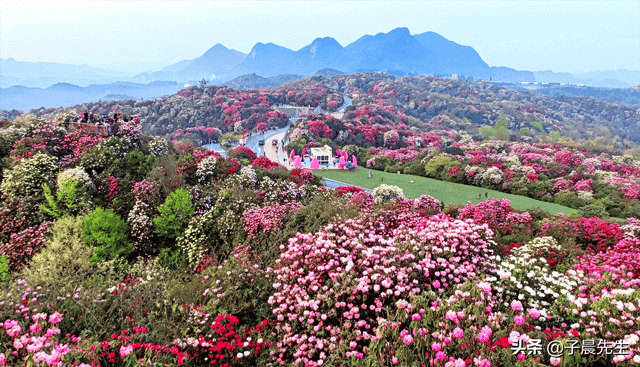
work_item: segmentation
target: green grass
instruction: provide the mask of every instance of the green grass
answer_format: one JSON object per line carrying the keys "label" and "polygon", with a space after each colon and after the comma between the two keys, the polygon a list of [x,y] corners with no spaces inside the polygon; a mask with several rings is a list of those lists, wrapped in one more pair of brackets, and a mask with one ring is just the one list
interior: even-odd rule
{"label": "green grass", "polygon": [[[394,185],[402,188],[405,196],[409,198],[416,198],[423,194],[430,195],[446,204],[465,204],[469,201],[476,204],[483,200],[485,192],[488,192],[490,198],[506,198],[510,200],[513,207],[520,210],[528,210],[534,208],[539,208],[552,214],[562,213],[569,214],[575,214],[577,210],[556,204],[541,201],[526,197],[504,193],[479,187],[448,182],[418,176],[390,173],[379,171],[372,171],[374,178],[368,179],[368,169],[359,166],[355,171],[350,172],[341,170],[317,170],[313,173],[318,176],[366,188],[373,189],[382,184]],[[482,200],[477,199],[478,194],[482,195]],[[379,181],[382,176],[383,181]],[[410,183],[411,179],[415,183]]]}

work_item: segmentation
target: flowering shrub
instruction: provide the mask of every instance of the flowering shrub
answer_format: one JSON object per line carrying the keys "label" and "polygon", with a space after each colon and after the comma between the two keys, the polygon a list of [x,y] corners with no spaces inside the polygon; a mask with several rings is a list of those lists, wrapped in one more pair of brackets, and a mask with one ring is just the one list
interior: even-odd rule
{"label": "flowering shrub", "polygon": [[56,158],[43,153],[38,153],[33,158],[21,160],[17,165],[10,169],[4,170],[2,182],[0,185],[0,191],[2,191],[4,197],[14,200],[26,199],[40,202],[43,198],[43,192],[42,185],[46,184],[53,188],[58,167]]}
{"label": "flowering shrub", "polygon": [[45,235],[49,232],[52,222],[45,221],[38,226],[30,227],[16,233],[12,233],[10,236],[9,242],[4,244],[0,247],[0,255],[1,255],[7,258],[9,265],[12,270],[20,270],[45,244]]}
{"label": "flowering shrub", "polygon": [[348,193],[352,193],[353,194],[358,193],[364,191],[362,188],[354,186],[337,186],[334,191],[334,195],[337,197],[341,197],[346,194]]}
{"label": "flowering shrub", "polygon": [[209,183],[212,177],[216,176],[216,165],[218,158],[212,155],[202,160],[197,166],[196,176],[199,182],[204,183]]}
{"label": "flowering shrub", "polygon": [[237,146],[233,151],[233,157],[237,158],[239,159],[244,158],[249,160],[249,162],[253,162],[256,158],[257,157],[255,153],[248,147],[244,146]]}
{"label": "flowering shrub", "polygon": [[280,165],[276,162],[271,161],[270,159],[262,156],[260,156],[255,159],[252,163],[253,166],[257,166],[268,170],[270,168],[279,166]]}
{"label": "flowering shrub", "polygon": [[374,189],[372,194],[376,204],[380,204],[392,201],[400,198],[404,198],[403,190],[397,186],[382,184]]}
{"label": "flowering shrub", "polygon": [[289,201],[282,204],[276,202],[262,207],[255,207],[244,211],[243,216],[244,230],[249,238],[255,238],[258,232],[267,233],[273,231],[281,227],[284,219],[303,207],[303,205],[297,201]]}
{"label": "flowering shrub", "polygon": [[167,140],[167,139],[160,137],[155,137],[150,141],[149,142],[149,151],[152,155],[157,157],[159,156],[166,155],[168,154],[169,144]]}
{"label": "flowering shrub", "polygon": [[351,206],[361,208],[364,212],[372,210],[375,204],[375,200],[372,194],[365,191],[357,192],[352,195],[347,204],[347,206]]}
{"label": "flowering shrub", "polygon": [[419,197],[419,198],[415,200],[414,206],[416,210],[433,214],[440,212],[442,208],[442,203],[438,200],[428,195],[424,194]]}
{"label": "flowering shrub", "polygon": [[[485,266],[481,254],[488,251],[487,245],[491,241],[485,232],[487,226],[478,226],[442,215],[424,219],[413,213],[389,213],[385,214],[371,214],[363,218],[353,219],[328,225],[317,234],[297,234],[283,249],[275,273],[277,281],[273,286],[276,292],[269,300],[278,321],[275,328],[283,334],[278,346],[277,360],[315,367],[324,363],[341,364],[353,357],[360,358],[368,351],[368,345],[378,339],[375,331],[390,313],[403,312],[411,297],[432,289],[442,293],[451,284],[460,282],[483,271]],[[464,271],[453,274],[448,264],[453,261]],[[408,312],[405,318],[412,319]]]}
{"label": "flowering shrub", "polygon": [[128,213],[127,222],[131,229],[131,237],[135,240],[134,245],[139,252],[145,253],[151,245],[150,238],[153,232],[153,222],[151,214],[151,207],[141,200],[137,200],[132,210]]}
{"label": "flowering shrub", "polygon": [[577,286],[579,279],[578,275],[566,274],[555,271],[555,267],[550,266],[557,261],[549,258],[547,254],[552,251],[562,250],[562,246],[558,244],[556,240],[551,237],[540,237],[528,242],[524,245],[512,249],[510,254],[503,259],[497,258],[498,270],[495,276],[486,278],[492,285],[498,296],[505,306],[514,301],[522,302],[526,307],[539,310],[542,320],[546,320],[547,315],[552,315],[550,309],[559,295],[568,293]]}

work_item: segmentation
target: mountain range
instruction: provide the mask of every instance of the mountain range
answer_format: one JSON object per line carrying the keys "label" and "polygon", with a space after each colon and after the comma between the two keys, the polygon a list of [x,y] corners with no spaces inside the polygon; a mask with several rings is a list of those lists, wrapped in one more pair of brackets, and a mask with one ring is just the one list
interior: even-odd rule
{"label": "mountain range", "polygon": [[[503,66],[489,66],[472,47],[461,45],[449,40],[434,32],[411,35],[407,28],[397,28],[389,32],[363,36],[344,47],[331,37],[318,38],[306,46],[296,51],[271,43],[257,43],[248,54],[216,44],[199,57],[166,66],[158,71],[141,73],[136,75],[84,65],[16,61],[12,58],[0,59],[0,108],[36,108],[42,106],[58,106],[67,102],[78,103],[80,98],[104,98],[111,95],[128,96],[135,98],[153,98],[152,90],[162,95],[175,93],[176,89],[186,82],[192,84],[202,79],[208,80],[210,84],[244,86],[275,86],[282,79],[290,80],[294,76],[309,76],[320,70],[333,70],[337,72],[350,73],[364,71],[380,71],[398,75],[412,74],[459,75],[476,79],[511,82],[557,82],[602,87],[627,87],[640,84],[640,71],[621,70],[575,74],[547,71],[521,71]],[[160,81],[173,83],[161,87],[157,85],[143,86]],[[126,92],[115,91],[128,83],[132,83]],[[83,88],[74,91],[70,84]],[[57,83],[62,83],[64,92]]]}
{"label": "mountain range", "polygon": [[433,32],[411,35],[407,28],[397,28],[387,33],[379,33],[373,36],[367,35],[344,47],[331,37],[317,38],[310,44],[296,51],[271,43],[257,43],[247,55],[218,44],[214,46],[199,58],[181,61],[154,73],[143,73],[135,76],[134,80],[140,82],[156,80],[175,80],[180,82],[203,78],[210,80],[228,80],[236,76],[254,73],[263,77],[270,77],[282,74],[296,74],[308,76],[321,69],[328,68],[348,73],[363,71],[381,71],[399,75],[408,74],[458,74],[477,78],[510,81],[535,81],[533,74],[527,71],[519,71],[504,67],[489,67],[472,47],[459,45]]}

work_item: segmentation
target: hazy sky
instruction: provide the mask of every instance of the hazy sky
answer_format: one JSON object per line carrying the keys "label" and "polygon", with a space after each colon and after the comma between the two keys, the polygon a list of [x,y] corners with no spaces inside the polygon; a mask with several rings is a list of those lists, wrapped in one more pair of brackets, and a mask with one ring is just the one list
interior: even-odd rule
{"label": "hazy sky", "polygon": [[434,31],[455,42],[473,47],[490,66],[506,66],[521,70],[547,70],[573,72],[620,69],[640,70],[640,1],[365,1],[73,1],[1,0],[0,5],[0,57],[26,61],[39,61],[82,64],[132,72],[153,71],[172,63],[197,57],[218,42],[247,54],[257,42],[271,42],[295,50],[310,44],[315,38],[329,36],[345,46],[366,34],[385,33],[397,27],[408,27],[412,34]]}

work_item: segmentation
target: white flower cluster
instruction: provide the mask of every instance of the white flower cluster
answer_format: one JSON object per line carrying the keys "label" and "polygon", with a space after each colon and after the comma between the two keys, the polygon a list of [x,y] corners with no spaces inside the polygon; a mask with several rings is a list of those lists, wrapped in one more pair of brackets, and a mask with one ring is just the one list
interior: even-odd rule
{"label": "white flower cluster", "polygon": [[238,187],[254,189],[258,176],[254,169],[250,166],[243,166],[240,170],[238,174],[232,175],[228,178],[226,183],[228,187]]}
{"label": "white flower cluster", "polygon": [[8,144],[12,144],[16,141],[27,135],[27,129],[24,127],[17,124],[13,123],[2,129],[0,129],[0,145],[3,141]]}
{"label": "white flower cluster", "polygon": [[622,232],[625,238],[626,237],[633,237],[640,238],[640,223],[630,223],[621,227]]}
{"label": "white flower cluster", "polygon": [[129,212],[127,220],[131,227],[131,235],[136,239],[135,246],[139,251],[149,244],[149,238],[153,224],[150,214],[151,210],[150,206],[142,201],[137,200],[131,211]]}
{"label": "white flower cluster", "polygon": [[483,180],[488,181],[494,184],[499,184],[502,180],[503,176],[503,172],[497,167],[494,166],[489,168],[484,172],[482,176]]}
{"label": "white flower cluster", "polygon": [[535,169],[529,166],[515,165],[509,168],[512,170],[512,171],[520,173],[524,175],[528,174],[535,173]]}
{"label": "white flower cluster", "polygon": [[610,179],[614,174],[616,175],[618,174],[610,171],[605,171],[597,169],[597,170],[594,171],[594,175],[596,175],[599,179],[604,180]]}
{"label": "white flower cluster", "polygon": [[95,187],[90,177],[83,167],[75,167],[64,171],[59,173],[57,179],[57,186],[59,191],[68,180],[74,180],[78,182],[78,186],[88,186]]}
{"label": "white flower cluster", "polygon": [[178,238],[177,243],[182,252],[187,256],[187,260],[190,266],[194,269],[196,269],[200,263],[204,255],[204,253],[200,247],[200,245],[206,241],[207,235],[203,230],[203,223],[214,220],[213,211],[210,211],[201,216],[195,216],[191,219],[187,228],[182,236]]}
{"label": "white flower cluster", "polygon": [[3,173],[3,179],[0,185],[0,190],[4,196],[13,199],[33,197],[38,197],[42,192],[42,184],[52,185],[55,181],[56,173],[58,169],[58,162],[56,158],[44,153],[38,153],[30,159],[23,159],[15,166],[11,169],[5,169]]}
{"label": "white flower cluster", "polygon": [[374,198],[374,203],[379,204],[389,202],[400,198],[404,198],[403,190],[398,186],[382,184],[374,189],[372,194]]}
{"label": "white flower cluster", "polygon": [[521,247],[512,250],[512,254],[501,262],[499,256],[492,257],[498,266],[496,276],[487,278],[497,292],[499,298],[508,306],[512,300],[520,300],[527,308],[537,308],[540,312],[542,317],[546,318],[549,308],[561,294],[567,295],[578,286],[580,278],[576,272],[569,272],[565,275],[551,269],[546,259],[537,254],[539,250],[551,248],[558,249],[562,248],[553,237],[543,237],[534,239]]}
{"label": "white flower cluster", "polygon": [[197,166],[196,176],[201,183],[205,184],[209,182],[211,177],[215,174],[215,171],[217,160],[216,156],[209,156],[201,161]]}
{"label": "white flower cluster", "polygon": [[167,155],[168,153],[168,149],[169,147],[168,142],[165,138],[159,137],[154,137],[149,143],[149,150],[152,155],[157,157],[158,156]]}
{"label": "white flower cluster", "polygon": [[508,163],[510,163],[516,166],[521,166],[521,162],[518,156],[514,154],[513,155],[509,155],[505,162]]}
{"label": "white flower cluster", "polygon": [[577,191],[577,195],[579,198],[584,200],[587,201],[587,202],[592,200],[593,198],[593,193],[589,191],[582,190],[578,190],[580,191]]}

